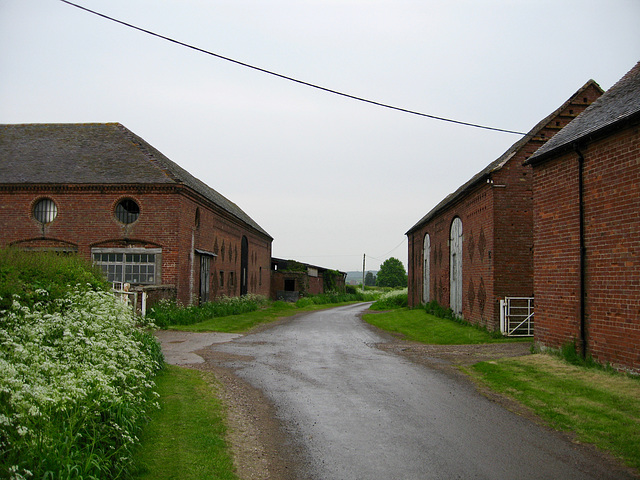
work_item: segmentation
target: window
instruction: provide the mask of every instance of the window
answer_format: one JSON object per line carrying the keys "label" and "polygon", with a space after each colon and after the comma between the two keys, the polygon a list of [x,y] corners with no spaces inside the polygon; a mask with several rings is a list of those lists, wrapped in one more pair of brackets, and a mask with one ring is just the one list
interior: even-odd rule
{"label": "window", "polygon": [[34,207],[33,214],[34,218],[39,222],[43,224],[51,223],[55,219],[57,215],[57,207],[53,200],[45,198],[40,200],[36,203]]}
{"label": "window", "polygon": [[234,272],[229,272],[229,285],[232,289],[234,286]]}
{"label": "window", "polygon": [[115,214],[116,218],[121,222],[125,224],[129,224],[135,222],[138,218],[140,213],[140,209],[138,205],[134,200],[128,198],[122,200],[116,205]]}
{"label": "window", "polygon": [[219,287],[224,287],[224,272],[222,271],[219,272],[220,278]]}
{"label": "window", "polygon": [[134,284],[156,284],[160,276],[161,249],[136,249],[124,248],[122,249],[93,249],[92,256],[94,264],[100,267],[107,277],[108,282],[118,282]]}

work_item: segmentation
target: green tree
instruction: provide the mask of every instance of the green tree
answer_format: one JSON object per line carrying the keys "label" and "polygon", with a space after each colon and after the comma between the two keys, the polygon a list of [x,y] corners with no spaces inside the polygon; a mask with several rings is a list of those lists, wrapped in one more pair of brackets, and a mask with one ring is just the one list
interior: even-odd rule
{"label": "green tree", "polygon": [[390,287],[394,288],[399,287],[407,287],[407,275],[404,266],[400,260],[394,257],[391,257],[383,262],[377,275],[377,286]]}
{"label": "green tree", "polygon": [[364,282],[365,284],[365,286],[375,286],[376,284],[376,277],[372,272],[368,271],[366,274]]}

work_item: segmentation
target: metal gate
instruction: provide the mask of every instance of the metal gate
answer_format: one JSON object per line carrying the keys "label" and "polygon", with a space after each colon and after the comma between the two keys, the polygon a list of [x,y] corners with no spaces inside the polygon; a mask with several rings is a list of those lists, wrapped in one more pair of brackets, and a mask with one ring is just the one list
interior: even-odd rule
{"label": "metal gate", "polygon": [[505,299],[500,301],[500,328],[503,335],[510,336],[534,336],[534,297],[505,297]]}

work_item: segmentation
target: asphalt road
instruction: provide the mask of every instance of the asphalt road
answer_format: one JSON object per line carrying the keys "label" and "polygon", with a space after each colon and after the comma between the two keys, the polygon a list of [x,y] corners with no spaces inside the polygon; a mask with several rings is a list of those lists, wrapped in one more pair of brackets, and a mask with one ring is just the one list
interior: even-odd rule
{"label": "asphalt road", "polygon": [[385,341],[357,317],[369,305],[354,305],[303,315],[275,327],[221,344],[213,345],[212,349],[243,356],[244,360],[230,362],[237,375],[261,390],[274,404],[292,447],[301,453],[300,478],[317,479],[565,479],[619,479],[627,476],[619,470],[613,470],[583,448],[573,444],[561,436],[508,411],[477,393],[470,383],[414,363],[404,358],[378,349],[375,344]]}

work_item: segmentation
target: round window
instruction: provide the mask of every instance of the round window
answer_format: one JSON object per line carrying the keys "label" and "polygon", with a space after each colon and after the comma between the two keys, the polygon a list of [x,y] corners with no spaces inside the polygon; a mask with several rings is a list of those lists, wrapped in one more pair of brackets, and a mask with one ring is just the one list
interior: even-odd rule
{"label": "round window", "polygon": [[52,222],[56,218],[57,214],[57,207],[53,200],[46,198],[40,200],[35,204],[33,212],[34,217],[39,223],[46,224]]}
{"label": "round window", "polygon": [[134,200],[130,199],[123,199],[116,205],[115,214],[117,219],[121,222],[127,224],[133,223],[138,219],[140,212],[139,206]]}

